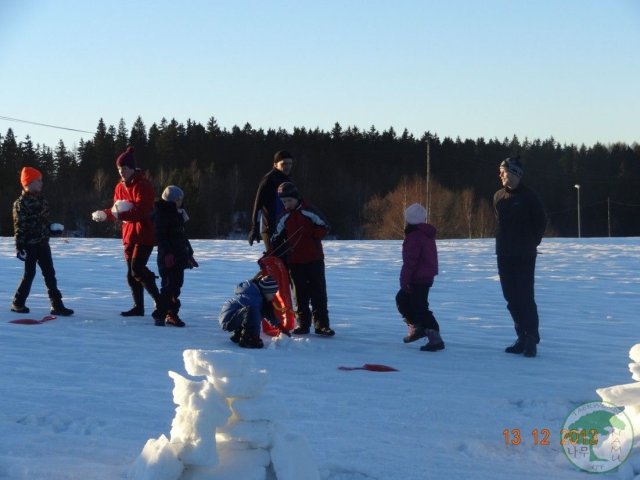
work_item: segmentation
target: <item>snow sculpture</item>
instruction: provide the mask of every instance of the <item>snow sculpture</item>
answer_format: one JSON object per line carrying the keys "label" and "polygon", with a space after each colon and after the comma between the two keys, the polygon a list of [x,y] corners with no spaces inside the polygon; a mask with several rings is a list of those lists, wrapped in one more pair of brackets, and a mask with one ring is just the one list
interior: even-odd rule
{"label": "snow sculpture", "polygon": [[319,473],[306,438],[285,431],[270,418],[275,415],[281,416],[282,411],[277,398],[261,394],[269,381],[268,371],[256,369],[254,358],[248,354],[219,350],[184,350],[183,357],[187,373],[194,377],[206,377],[200,381],[190,380],[170,370],[169,375],[174,380],[173,399],[177,406],[171,429],[170,439],[163,435],[156,439],[149,439],[127,476],[134,480],[249,480],[319,480]]}

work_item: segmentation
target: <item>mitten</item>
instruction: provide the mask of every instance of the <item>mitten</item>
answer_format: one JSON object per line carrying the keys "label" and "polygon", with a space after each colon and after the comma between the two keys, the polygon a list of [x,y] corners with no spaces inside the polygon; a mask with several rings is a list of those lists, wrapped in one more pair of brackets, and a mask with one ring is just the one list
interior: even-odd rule
{"label": "mitten", "polygon": [[107,214],[102,210],[97,210],[92,213],[92,220],[96,222],[102,222],[106,220],[107,218]]}
{"label": "mitten", "polygon": [[164,264],[166,268],[170,268],[174,266],[175,264],[175,258],[174,254],[170,253],[169,253],[165,255],[164,260]]}
{"label": "mitten", "polygon": [[26,259],[26,252],[25,250],[21,248],[17,248],[16,251],[16,258],[22,261],[25,261]]}
{"label": "mitten", "polygon": [[248,241],[250,246],[252,246],[255,240],[258,244],[259,243],[261,239],[260,235],[257,234],[254,229],[251,229],[248,236]]}

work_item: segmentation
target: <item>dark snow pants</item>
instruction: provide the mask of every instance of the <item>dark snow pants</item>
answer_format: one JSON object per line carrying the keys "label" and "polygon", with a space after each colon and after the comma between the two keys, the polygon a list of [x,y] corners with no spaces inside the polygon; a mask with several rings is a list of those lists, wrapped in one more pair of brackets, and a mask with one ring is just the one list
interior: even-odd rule
{"label": "dark snow pants", "polygon": [[429,329],[439,331],[439,325],[436,319],[429,307],[428,295],[433,282],[426,284],[411,284],[411,293],[402,289],[397,292],[396,299],[396,305],[399,312],[408,323],[414,325],[422,325],[425,329]]}
{"label": "dark snow pants", "polygon": [[24,306],[31,289],[36,272],[36,265],[39,265],[42,273],[49,298],[53,302],[61,300],[62,296],[57,287],[57,282],[55,274],[50,246],[47,239],[41,243],[28,245],[24,248],[26,255],[23,277],[18,287],[14,296],[13,303],[17,306]]}
{"label": "dark snow pants", "polygon": [[539,320],[537,306],[534,297],[534,281],[536,256],[505,256],[499,255],[497,259],[498,269],[503,295],[507,303],[507,307],[512,317],[517,336],[521,338],[531,334],[539,343]]}

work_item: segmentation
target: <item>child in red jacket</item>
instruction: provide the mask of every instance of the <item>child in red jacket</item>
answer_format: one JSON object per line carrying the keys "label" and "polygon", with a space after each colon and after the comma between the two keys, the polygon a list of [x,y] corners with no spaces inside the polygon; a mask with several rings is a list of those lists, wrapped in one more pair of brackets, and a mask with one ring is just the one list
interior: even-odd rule
{"label": "child in red jacket", "polygon": [[272,240],[273,249],[270,253],[283,258],[288,267],[294,288],[297,307],[297,326],[291,333],[300,335],[309,334],[312,321],[316,335],[331,337],[336,333],[329,326],[327,291],[326,287],[324,255],[321,241],[329,231],[329,224],[318,210],[304,201],[294,184],[290,182],[284,182],[278,186],[278,195],[286,210],[277,221]]}
{"label": "child in red jacket", "polygon": [[403,339],[405,343],[412,342],[424,337],[428,337],[428,343],[419,349],[423,351],[437,351],[445,348],[444,342],[440,336],[438,323],[433,314],[429,309],[428,295],[438,271],[438,262],[437,249],[435,240],[436,230],[433,225],[426,223],[426,209],[417,203],[413,203],[405,211],[405,237],[402,247],[403,263],[400,274],[400,289],[396,296],[396,305],[409,328],[409,334]]}

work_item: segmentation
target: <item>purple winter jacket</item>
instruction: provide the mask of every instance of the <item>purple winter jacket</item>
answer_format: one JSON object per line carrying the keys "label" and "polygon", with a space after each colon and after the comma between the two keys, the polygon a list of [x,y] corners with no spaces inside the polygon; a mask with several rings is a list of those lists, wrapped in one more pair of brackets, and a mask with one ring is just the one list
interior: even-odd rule
{"label": "purple winter jacket", "polygon": [[425,223],[421,223],[416,225],[408,225],[402,247],[402,253],[403,263],[400,274],[400,288],[404,288],[413,283],[424,284],[433,282],[434,277],[438,274],[438,262],[437,249],[435,240],[436,234],[436,229],[433,225]]}

